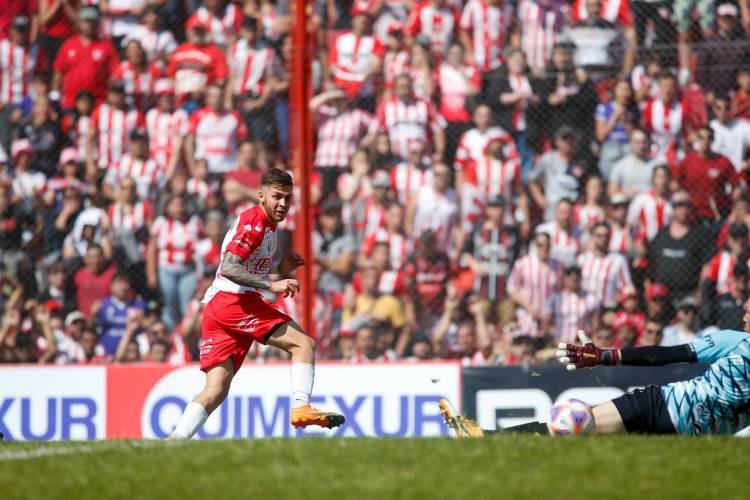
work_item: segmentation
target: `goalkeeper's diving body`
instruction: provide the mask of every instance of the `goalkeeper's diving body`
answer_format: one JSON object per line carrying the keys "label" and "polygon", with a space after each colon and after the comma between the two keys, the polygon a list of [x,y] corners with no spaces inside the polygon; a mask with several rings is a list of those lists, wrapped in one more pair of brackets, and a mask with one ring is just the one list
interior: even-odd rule
{"label": "goalkeeper's diving body", "polygon": [[[744,326],[745,332],[724,330],[706,335],[690,343],[668,347],[648,347],[617,349],[598,349],[583,332],[578,332],[583,345],[560,344],[557,358],[571,370],[606,365],[659,366],[682,362],[711,364],[702,375],[689,380],[658,386],[653,385],[638,389],[592,408],[595,434],[609,434],[628,433],[696,435],[734,434],[750,425],[750,332],[750,306],[750,299],[745,304]],[[456,414],[445,400],[440,402],[441,409],[447,421],[460,437],[476,437],[489,432],[480,430],[477,424]],[[546,424],[537,422],[504,429],[504,432],[546,432]]]}

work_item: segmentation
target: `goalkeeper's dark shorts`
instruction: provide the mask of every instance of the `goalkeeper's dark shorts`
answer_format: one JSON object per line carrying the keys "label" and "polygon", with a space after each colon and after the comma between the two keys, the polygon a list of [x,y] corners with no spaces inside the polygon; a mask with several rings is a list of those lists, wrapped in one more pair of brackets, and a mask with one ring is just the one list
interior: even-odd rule
{"label": "goalkeeper's dark shorts", "polygon": [[676,434],[676,430],[670,418],[666,402],[659,386],[650,385],[642,389],[638,389],[612,400],[619,413],[628,433],[653,434]]}

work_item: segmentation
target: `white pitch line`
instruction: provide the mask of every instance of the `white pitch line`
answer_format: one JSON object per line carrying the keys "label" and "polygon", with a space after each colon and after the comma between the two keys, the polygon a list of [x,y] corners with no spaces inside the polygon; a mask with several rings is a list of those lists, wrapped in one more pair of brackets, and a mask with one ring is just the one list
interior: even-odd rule
{"label": "white pitch line", "polygon": [[5,461],[24,460],[41,457],[52,456],[94,453],[108,451],[117,449],[138,448],[145,448],[163,446],[170,446],[181,445],[181,441],[165,443],[158,441],[136,441],[127,443],[123,442],[112,441],[110,442],[103,442],[97,445],[87,444],[65,446],[65,445],[45,447],[27,450],[2,451],[2,445],[0,445],[0,461]]}

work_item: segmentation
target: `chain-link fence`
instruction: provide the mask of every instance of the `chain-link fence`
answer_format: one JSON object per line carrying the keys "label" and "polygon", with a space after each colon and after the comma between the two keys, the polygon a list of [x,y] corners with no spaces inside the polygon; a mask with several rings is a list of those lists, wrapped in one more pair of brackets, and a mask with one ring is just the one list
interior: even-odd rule
{"label": "chain-link fence", "polygon": [[[545,361],[558,341],[573,341],[579,327],[589,331],[597,344],[623,346],[683,343],[711,328],[741,328],[748,283],[750,209],[746,175],[750,145],[750,10],[747,2],[665,2],[645,0],[499,0],[359,1],[336,0],[308,5],[315,142],[311,184],[296,186],[297,202],[280,228],[282,253],[298,246],[293,237],[298,215],[306,208],[314,213],[312,269],[315,283],[312,306],[319,357],[354,361],[453,358],[477,365]],[[300,76],[291,74],[293,7],[287,1],[165,0],[12,2],[0,15],[0,258],[2,264],[0,362],[196,361],[204,295],[220,264],[222,240],[238,214],[257,203],[261,174],[269,168],[291,169],[289,85]],[[267,297],[296,318],[302,304],[294,299]],[[257,344],[248,358],[264,360],[280,354]],[[300,207],[300,190],[309,190],[310,206]]]}

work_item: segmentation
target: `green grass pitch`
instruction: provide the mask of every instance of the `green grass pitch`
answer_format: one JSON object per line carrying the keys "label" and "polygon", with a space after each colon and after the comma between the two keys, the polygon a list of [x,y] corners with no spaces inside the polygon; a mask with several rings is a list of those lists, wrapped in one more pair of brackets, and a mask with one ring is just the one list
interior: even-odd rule
{"label": "green grass pitch", "polygon": [[127,499],[298,498],[302,499],[481,498],[577,499],[581,498],[666,499],[750,498],[750,439],[653,437],[626,436],[614,437],[556,438],[515,435],[472,440],[436,439],[279,439],[167,443],[163,442],[25,443],[0,443],[0,499],[81,499],[118,498]]}

